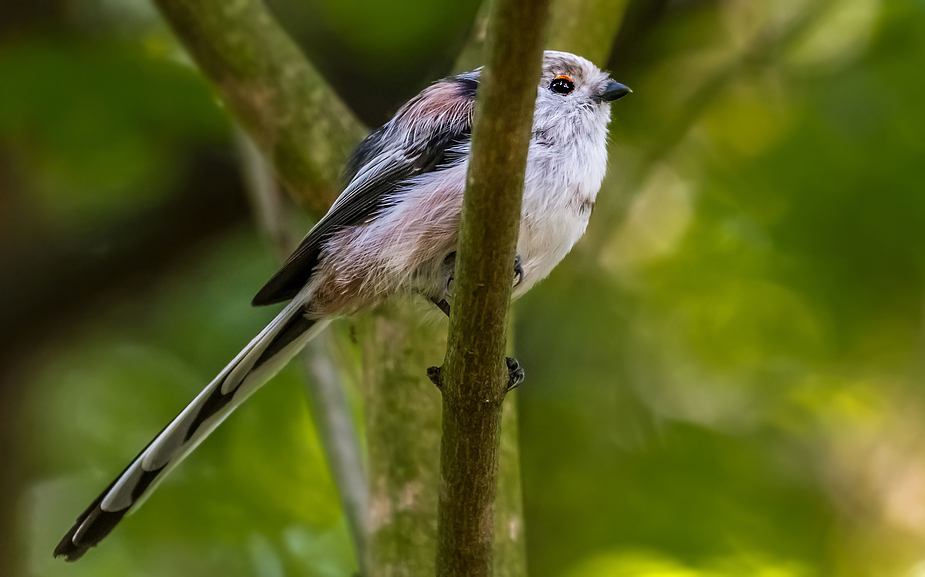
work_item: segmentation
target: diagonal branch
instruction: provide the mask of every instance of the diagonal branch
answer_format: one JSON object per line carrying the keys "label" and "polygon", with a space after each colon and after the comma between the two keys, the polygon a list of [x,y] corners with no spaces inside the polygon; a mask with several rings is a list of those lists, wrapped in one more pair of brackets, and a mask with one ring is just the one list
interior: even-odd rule
{"label": "diagonal branch", "polygon": [[222,100],[255,142],[289,192],[317,217],[323,214],[339,193],[339,173],[354,147],[366,135],[366,130],[333,92],[321,74],[311,66],[260,0],[153,0],[191,56],[216,88]]}
{"label": "diagonal branch", "polygon": [[479,89],[466,193],[464,198],[456,265],[456,288],[441,386],[443,394],[443,433],[441,447],[441,484],[438,519],[437,575],[476,577],[492,574],[493,516],[499,453],[501,417],[507,382],[504,360],[508,306],[510,301],[513,264],[519,224],[526,162],[542,56],[542,40],[549,9],[549,0],[498,0],[492,4],[488,33],[488,60]]}
{"label": "diagonal branch", "polygon": [[678,109],[678,113],[664,122],[664,127],[651,140],[638,161],[628,168],[621,181],[615,202],[600,203],[596,220],[608,223],[606,227],[590,227],[580,251],[588,259],[595,259],[606,243],[620,227],[632,206],[636,194],[650,174],[653,167],[674,153],[710,107],[741,77],[743,72],[751,70],[760,70],[797,42],[814,27],[833,5],[833,0],[820,0],[810,4],[784,25],[774,24],[761,31],[743,50],[705,76]]}
{"label": "diagonal branch", "polygon": [[[333,359],[330,332],[327,330],[310,342],[300,356],[307,374],[305,385],[312,411],[312,419],[317,429],[329,467],[340,496],[361,575],[369,575],[369,551],[366,522],[369,496],[361,449],[340,372]],[[236,139],[255,215],[262,230],[270,239],[281,262],[286,259],[295,247],[300,237],[297,221],[286,214],[286,199],[274,179],[269,167],[247,135],[239,130]]]}
{"label": "diagonal branch", "polygon": [[599,65],[603,64],[609,54],[618,30],[622,22],[629,0],[575,0],[563,1],[552,2],[550,21],[556,24],[549,29],[548,47],[555,49],[578,54]]}
{"label": "diagonal branch", "polygon": [[[237,0],[233,4],[219,0],[153,0],[203,74],[211,80],[226,106],[248,135],[239,134],[238,143],[244,157],[248,183],[258,220],[284,259],[300,237],[294,221],[287,219],[270,168],[302,205],[317,217],[324,213],[339,193],[340,169],[366,131],[289,38],[260,0]],[[365,522],[368,498],[359,443],[337,372],[332,370],[324,342],[317,338],[302,356],[313,377],[306,382],[322,442],[344,506],[360,568],[367,573],[368,552]]]}

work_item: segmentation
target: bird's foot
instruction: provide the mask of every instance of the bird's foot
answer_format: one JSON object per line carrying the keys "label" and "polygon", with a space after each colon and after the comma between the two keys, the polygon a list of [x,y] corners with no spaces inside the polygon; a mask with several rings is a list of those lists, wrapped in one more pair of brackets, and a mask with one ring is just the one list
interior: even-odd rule
{"label": "bird's foot", "polygon": [[[453,299],[455,284],[454,280],[455,268],[455,262],[456,252],[454,251],[447,256],[444,260],[444,274],[443,299],[444,302],[448,302]],[[444,311],[449,317],[448,307]]]}
{"label": "bird's foot", "polygon": [[519,285],[523,282],[524,276],[524,270],[523,270],[521,257],[518,253],[515,257],[513,271],[514,269],[514,277],[513,286],[515,287]]}
{"label": "bird's foot", "polygon": [[[525,372],[518,361],[514,358],[510,357],[505,358],[508,374],[508,381],[506,387],[506,392],[510,392],[520,386],[524,380],[525,376]],[[432,366],[427,369],[427,375],[429,379],[438,389],[442,389],[442,367]]]}
{"label": "bird's foot", "polygon": [[427,369],[427,376],[431,381],[438,389],[442,389],[442,367],[432,366]]}
{"label": "bird's foot", "polygon": [[450,311],[451,309],[449,304],[445,298],[440,300],[433,298],[431,300],[448,318],[450,315]]}
{"label": "bird's foot", "polygon": [[[446,306],[438,305],[449,317],[449,305],[447,303],[452,300],[454,294],[455,284],[454,272],[455,260],[455,251],[446,257],[444,264],[446,271],[444,279],[443,294],[442,302]],[[513,286],[517,287],[524,281],[524,271],[521,257],[518,253],[515,257],[513,268]]]}
{"label": "bird's foot", "polygon": [[507,393],[517,388],[524,380],[525,376],[525,372],[518,361],[514,358],[510,357],[506,357],[506,363],[508,370],[508,376]]}

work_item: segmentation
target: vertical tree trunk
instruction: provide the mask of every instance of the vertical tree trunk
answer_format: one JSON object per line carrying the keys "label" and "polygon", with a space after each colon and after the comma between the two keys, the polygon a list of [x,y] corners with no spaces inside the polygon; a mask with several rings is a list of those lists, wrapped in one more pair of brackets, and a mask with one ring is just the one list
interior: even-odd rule
{"label": "vertical tree trunk", "polygon": [[426,367],[438,363],[445,347],[445,327],[435,322],[422,322],[422,304],[405,301],[384,306],[361,321],[359,329],[363,358],[366,435],[368,441],[370,502],[367,524],[370,531],[371,565],[374,577],[415,577],[433,574],[436,537],[437,486],[439,478],[440,393],[426,377]]}
{"label": "vertical tree trunk", "polygon": [[508,394],[504,402],[502,417],[503,423],[499,456],[498,485],[495,503],[494,566],[494,577],[524,577],[527,573],[525,532],[519,437],[519,428],[517,398],[517,394]]}
{"label": "vertical tree trunk", "polygon": [[[404,301],[387,305],[357,321],[357,331],[363,356],[363,373],[366,431],[369,459],[370,505],[369,518],[372,577],[415,577],[434,574],[435,569],[441,416],[441,399],[439,391],[426,376],[426,368],[439,363],[446,351],[446,321],[426,319],[428,303]],[[516,395],[509,395],[505,402],[495,526],[495,577],[518,577],[526,574],[521,483],[517,423]]]}
{"label": "vertical tree trunk", "polygon": [[455,287],[444,366],[437,379],[443,394],[443,410],[436,574],[440,577],[488,577],[494,574],[496,556],[495,531],[503,408],[509,382],[505,362],[507,321],[529,142],[542,59],[543,39],[549,11],[549,0],[494,0],[489,13],[486,66],[481,75],[472,135],[472,142],[456,257]]}

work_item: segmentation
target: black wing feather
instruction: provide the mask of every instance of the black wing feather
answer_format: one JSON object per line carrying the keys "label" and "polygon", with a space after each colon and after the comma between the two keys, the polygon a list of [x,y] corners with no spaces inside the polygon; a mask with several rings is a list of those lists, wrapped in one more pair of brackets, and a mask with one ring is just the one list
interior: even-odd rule
{"label": "black wing feather", "polygon": [[[390,149],[387,140],[389,123],[370,134],[358,147],[348,162],[345,173],[350,184],[328,213],[308,234],[278,272],[266,283],[252,300],[252,306],[263,306],[291,300],[308,282],[317,264],[323,245],[331,235],[346,226],[358,225],[376,216],[412,177],[461,162],[465,154],[460,151],[471,138],[471,114],[478,84],[478,73],[469,73],[446,80],[454,90],[453,95],[467,112],[459,118],[440,125],[438,130],[421,136],[404,149]],[[426,91],[401,109],[390,123],[400,122],[404,119],[427,115],[428,104]],[[373,175],[363,174],[366,170],[380,162]]]}
{"label": "black wing feather", "polygon": [[414,173],[405,166],[397,166],[393,169],[383,172],[382,177],[363,190],[348,202],[336,207],[310,231],[280,269],[260,290],[252,301],[252,306],[263,306],[291,300],[309,280],[316,265],[325,241],[335,232],[345,226],[359,224],[376,213],[384,206],[389,195]]}

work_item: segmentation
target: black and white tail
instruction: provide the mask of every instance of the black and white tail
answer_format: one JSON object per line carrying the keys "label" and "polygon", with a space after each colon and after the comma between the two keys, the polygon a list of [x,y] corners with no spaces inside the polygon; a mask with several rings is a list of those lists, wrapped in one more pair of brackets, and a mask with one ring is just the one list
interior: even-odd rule
{"label": "black and white tail", "polygon": [[232,411],[287,363],[303,346],[327,324],[326,320],[307,319],[303,306],[290,304],[222,370],[214,380],[171,422],[162,430],[80,516],[55,549],[54,556],[66,556],[67,561],[75,561],[106,537],[132,507],[140,503],[159,481],[221,423]]}

